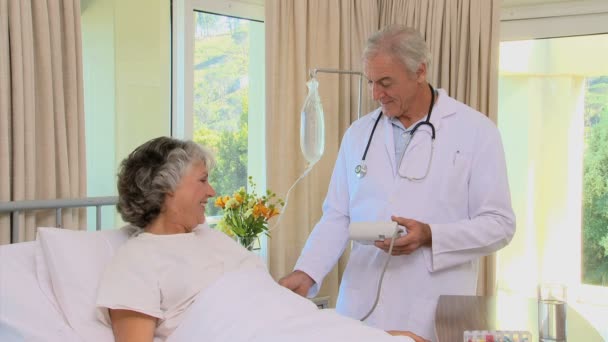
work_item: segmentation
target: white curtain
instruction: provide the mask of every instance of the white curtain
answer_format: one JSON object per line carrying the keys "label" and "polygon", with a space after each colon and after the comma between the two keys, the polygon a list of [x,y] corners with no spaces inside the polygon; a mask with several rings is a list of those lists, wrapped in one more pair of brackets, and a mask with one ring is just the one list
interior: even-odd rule
{"label": "white curtain", "polygon": [[[83,86],[81,50],[80,0],[0,0],[0,201],[70,198],[85,197],[86,191]],[[33,213],[21,214],[19,218],[19,241],[34,240],[37,226],[55,226],[54,211],[39,211]],[[85,213],[83,209],[63,211],[62,226],[69,228],[84,227]],[[0,215],[0,244],[9,243],[11,235],[9,215]]]}

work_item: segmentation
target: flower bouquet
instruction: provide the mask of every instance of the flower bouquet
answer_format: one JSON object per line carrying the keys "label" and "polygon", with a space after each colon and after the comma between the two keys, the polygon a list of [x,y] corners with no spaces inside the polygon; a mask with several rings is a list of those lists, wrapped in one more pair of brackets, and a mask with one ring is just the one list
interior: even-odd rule
{"label": "flower bouquet", "polygon": [[265,233],[268,237],[268,223],[270,219],[280,213],[279,207],[283,206],[284,202],[276,197],[276,194],[268,190],[264,196],[258,197],[255,184],[251,176],[248,178],[249,186],[249,193],[243,186],[231,196],[218,196],[214,205],[223,209],[223,215],[221,219],[217,224],[218,228],[230,236],[236,238],[238,242],[246,248],[252,250],[255,242],[261,233]]}

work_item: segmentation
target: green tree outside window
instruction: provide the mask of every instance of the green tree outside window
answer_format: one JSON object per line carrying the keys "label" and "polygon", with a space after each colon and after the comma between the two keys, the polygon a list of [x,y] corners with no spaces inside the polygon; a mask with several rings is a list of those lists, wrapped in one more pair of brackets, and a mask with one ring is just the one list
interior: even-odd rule
{"label": "green tree outside window", "polygon": [[608,286],[608,76],[587,79],[587,87],[585,117],[585,142],[583,192],[583,237],[582,277],[583,283],[594,285]]}
{"label": "green tree outside window", "polygon": [[[210,174],[210,181],[218,194],[231,194],[238,189],[247,185],[248,121],[248,103],[249,29],[248,20],[240,19],[205,13],[196,13],[194,64],[194,125],[193,140],[211,149],[217,158],[217,166]],[[221,215],[219,208],[209,204],[206,215],[211,216]]]}

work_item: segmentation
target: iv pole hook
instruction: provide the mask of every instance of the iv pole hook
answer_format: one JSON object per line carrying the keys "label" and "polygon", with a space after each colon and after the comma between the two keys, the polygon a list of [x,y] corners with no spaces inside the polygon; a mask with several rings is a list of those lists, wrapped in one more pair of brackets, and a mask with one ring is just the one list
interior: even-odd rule
{"label": "iv pole hook", "polygon": [[335,69],[319,68],[320,69],[315,68],[310,70],[309,74],[311,78],[316,78],[316,73],[325,73],[344,74],[357,75],[359,76],[358,93],[357,119],[359,119],[361,115],[362,87],[363,77],[363,73],[358,71],[344,70]]}

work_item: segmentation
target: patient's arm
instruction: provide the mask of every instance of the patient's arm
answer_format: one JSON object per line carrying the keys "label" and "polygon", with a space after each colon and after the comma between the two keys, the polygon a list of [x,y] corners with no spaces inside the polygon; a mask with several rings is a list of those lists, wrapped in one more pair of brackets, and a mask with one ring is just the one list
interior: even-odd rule
{"label": "patient's arm", "polygon": [[387,331],[390,335],[397,336],[407,336],[411,338],[416,342],[427,342],[429,341],[411,332],[407,331],[401,331],[393,330],[391,331]]}
{"label": "patient's arm", "polygon": [[129,310],[113,309],[109,309],[110,318],[115,339],[115,342],[151,342],[153,341],[157,318],[137,312]]}

